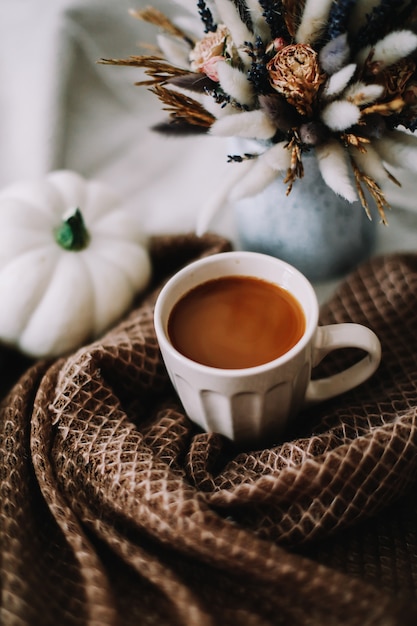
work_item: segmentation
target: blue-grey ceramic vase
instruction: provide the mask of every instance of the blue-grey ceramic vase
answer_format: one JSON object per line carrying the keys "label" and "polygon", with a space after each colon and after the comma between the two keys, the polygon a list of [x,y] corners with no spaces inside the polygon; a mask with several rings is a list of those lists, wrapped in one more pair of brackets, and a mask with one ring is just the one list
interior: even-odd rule
{"label": "blue-grey ceramic vase", "polygon": [[360,202],[350,203],[333,192],[325,183],[320,174],[316,158],[312,155],[304,159],[304,176],[300,179],[296,179],[290,193],[286,195],[287,186],[280,177],[257,195],[238,201],[235,206],[235,215],[239,245],[243,249],[261,252],[283,259],[296,267],[314,282],[329,280],[346,274],[371,254],[375,246],[379,219],[375,216],[370,220]]}

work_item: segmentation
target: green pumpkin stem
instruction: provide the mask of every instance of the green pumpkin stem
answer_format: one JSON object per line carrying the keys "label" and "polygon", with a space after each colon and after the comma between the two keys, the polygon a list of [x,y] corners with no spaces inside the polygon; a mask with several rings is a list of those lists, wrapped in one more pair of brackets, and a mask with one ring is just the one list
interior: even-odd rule
{"label": "green pumpkin stem", "polygon": [[74,210],[73,210],[64,217],[61,224],[55,231],[55,241],[64,249],[70,251],[79,251],[87,247],[90,239],[90,236],[85,224],[82,214],[78,207]]}

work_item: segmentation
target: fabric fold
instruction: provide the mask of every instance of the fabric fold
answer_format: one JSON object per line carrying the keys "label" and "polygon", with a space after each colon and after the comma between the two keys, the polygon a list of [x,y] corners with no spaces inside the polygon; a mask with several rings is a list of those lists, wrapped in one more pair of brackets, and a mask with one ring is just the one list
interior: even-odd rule
{"label": "fabric fold", "polygon": [[[417,613],[417,504],[413,494],[417,471],[417,361],[414,356],[417,334],[417,315],[413,312],[417,289],[417,262],[414,254],[382,256],[358,267],[321,311],[321,322],[352,321],[367,324],[379,335],[383,348],[383,363],[374,377],[357,389],[301,415],[293,430],[267,449],[239,450],[221,436],[200,432],[184,414],[163,366],[153,327],[153,307],[158,292],[169,276],[183,265],[202,256],[231,249],[228,241],[212,234],[201,238],[189,234],[154,238],[151,243],[154,274],[152,289],[137,301],[129,314],[97,341],[53,363],[40,362],[25,370],[3,401],[0,409],[2,578],[3,589],[2,616],[5,624],[137,624],[255,626],[345,624],[349,626],[400,626],[415,624]],[[324,371],[343,365],[353,354],[344,352],[323,363]]]}

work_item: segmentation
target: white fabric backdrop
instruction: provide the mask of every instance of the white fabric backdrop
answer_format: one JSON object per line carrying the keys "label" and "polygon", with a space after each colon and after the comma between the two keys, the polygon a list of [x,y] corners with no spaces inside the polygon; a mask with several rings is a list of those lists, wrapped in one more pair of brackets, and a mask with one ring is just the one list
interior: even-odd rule
{"label": "white fabric backdrop", "polygon": [[[73,169],[85,176],[102,180],[116,189],[129,209],[139,211],[146,233],[179,232],[194,229],[198,211],[216,180],[221,179],[226,167],[226,150],[224,140],[205,137],[176,139],[163,137],[151,131],[149,127],[166,116],[157,99],[144,88],[133,85],[141,76],[138,69],[106,66],[96,63],[100,57],[123,57],[140,52],[137,42],[154,40],[155,28],[131,17],[127,9],[152,4],[172,12],[177,5],[170,1],[110,0],[0,0],[0,130],[0,185],[40,175],[57,168]],[[390,196],[393,209],[389,214],[389,227],[381,226],[377,253],[399,250],[417,250],[416,186],[412,176],[398,173],[404,187]],[[212,223],[212,229],[234,240],[233,217],[229,209]],[[328,295],[336,282],[316,286],[321,300]]]}

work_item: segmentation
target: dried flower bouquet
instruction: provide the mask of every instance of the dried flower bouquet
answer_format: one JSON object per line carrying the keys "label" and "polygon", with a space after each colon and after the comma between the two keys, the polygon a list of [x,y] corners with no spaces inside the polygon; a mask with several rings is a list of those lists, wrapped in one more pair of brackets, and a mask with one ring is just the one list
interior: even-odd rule
{"label": "dried flower bouquet", "polygon": [[149,78],[136,84],[146,86],[157,95],[170,115],[168,120],[155,127],[160,132],[175,134],[203,133],[260,140],[259,149],[249,153],[229,155],[228,161],[242,163],[206,207],[202,221],[207,222],[224,201],[256,194],[278,176],[282,177],[288,191],[304,171],[303,156],[314,151],[322,177],[332,190],[350,202],[358,200],[370,215],[366,191],[373,197],[383,222],[388,204],[382,188],[388,179],[399,184],[388,168],[393,165],[417,171],[417,138],[412,133],[417,127],[417,86],[416,63],[417,35],[414,31],[417,9],[417,0],[248,0],[181,0],[181,6],[195,11],[201,32],[198,36],[192,35],[152,7],[131,14],[160,28],[155,53],[126,59],[102,59],[103,63],[143,67]]}

